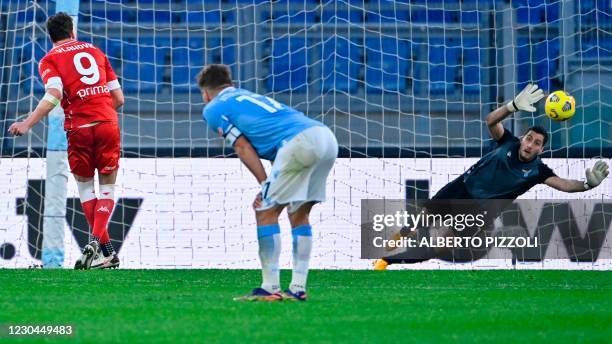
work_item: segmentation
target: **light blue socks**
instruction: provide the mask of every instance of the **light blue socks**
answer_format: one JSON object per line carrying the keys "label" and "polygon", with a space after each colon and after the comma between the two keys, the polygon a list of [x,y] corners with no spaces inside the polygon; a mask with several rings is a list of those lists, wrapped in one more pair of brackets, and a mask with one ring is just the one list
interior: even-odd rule
{"label": "light blue socks", "polygon": [[309,224],[305,224],[292,229],[293,245],[293,270],[291,283],[289,289],[293,292],[305,291],[309,265],[310,256],[312,248],[312,229]]}
{"label": "light blue socks", "polygon": [[262,276],[263,280],[261,288],[271,293],[280,292],[280,280],[279,259],[281,250],[280,229],[279,224],[271,224],[273,225],[258,226],[257,229],[259,248],[259,255],[262,267]]}

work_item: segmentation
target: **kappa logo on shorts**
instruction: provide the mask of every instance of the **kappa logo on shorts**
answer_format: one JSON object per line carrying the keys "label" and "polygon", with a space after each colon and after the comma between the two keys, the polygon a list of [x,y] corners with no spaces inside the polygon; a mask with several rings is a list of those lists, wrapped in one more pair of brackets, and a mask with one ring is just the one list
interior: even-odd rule
{"label": "kappa logo on shorts", "polygon": [[104,206],[102,206],[96,210],[99,212],[103,212],[110,213],[110,209],[109,211],[108,207]]}
{"label": "kappa logo on shorts", "polygon": [[107,166],[103,168],[103,170],[108,171],[112,171],[117,168],[115,167],[117,166]]}

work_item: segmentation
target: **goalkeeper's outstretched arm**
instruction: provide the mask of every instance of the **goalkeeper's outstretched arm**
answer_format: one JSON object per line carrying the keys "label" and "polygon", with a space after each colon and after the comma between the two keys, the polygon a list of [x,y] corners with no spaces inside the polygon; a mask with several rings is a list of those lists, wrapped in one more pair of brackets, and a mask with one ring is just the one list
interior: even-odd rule
{"label": "goalkeeper's outstretched arm", "polygon": [[487,116],[486,121],[489,131],[491,137],[496,140],[500,139],[504,133],[504,129],[501,122],[512,113],[518,111],[524,111],[533,112],[536,110],[533,105],[544,97],[543,91],[535,84],[528,84],[513,100],[493,111]]}
{"label": "goalkeeper's outstretched arm", "polygon": [[601,184],[604,179],[608,176],[609,172],[607,163],[601,160],[596,162],[592,169],[588,167],[585,171],[585,180],[583,181],[566,179],[556,176],[549,177],[544,181],[546,185],[560,191],[573,193],[574,192],[581,192],[589,190],[596,187]]}

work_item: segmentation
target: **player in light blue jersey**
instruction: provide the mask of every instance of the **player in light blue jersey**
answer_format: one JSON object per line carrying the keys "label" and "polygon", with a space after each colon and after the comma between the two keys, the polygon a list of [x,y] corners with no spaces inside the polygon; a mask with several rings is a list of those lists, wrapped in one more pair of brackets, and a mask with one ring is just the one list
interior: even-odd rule
{"label": "player in light blue jersey", "polygon": [[[204,118],[210,128],[233,146],[237,154],[261,185],[261,190],[253,204],[256,214],[258,241],[263,280],[261,287],[254,289],[252,293],[235,300],[276,301],[285,300],[305,301],[307,297],[305,292],[312,241],[312,230],[309,221],[309,214],[314,204],[324,201],[326,181],[338,153],[338,144],[331,130],[321,123],[309,118],[302,113],[265,96],[234,87],[229,69],[226,65],[213,64],[205,67],[198,76],[198,82],[206,105],[203,111]],[[286,206],[292,228],[293,244],[293,266],[292,279],[288,289],[281,293],[279,264],[280,248],[280,229],[277,218]],[[267,175],[260,159],[272,160],[271,174]]]}

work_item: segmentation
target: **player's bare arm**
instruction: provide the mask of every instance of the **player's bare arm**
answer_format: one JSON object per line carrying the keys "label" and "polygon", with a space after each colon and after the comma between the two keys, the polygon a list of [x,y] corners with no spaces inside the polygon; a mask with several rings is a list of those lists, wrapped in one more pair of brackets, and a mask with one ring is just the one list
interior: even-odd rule
{"label": "player's bare arm", "polygon": [[124,105],[125,101],[123,92],[121,88],[116,88],[118,89],[111,90],[110,93],[112,100],[112,104],[113,108],[117,110],[118,109]]}
{"label": "player's bare arm", "polygon": [[234,149],[239,157],[240,159],[256,178],[259,184],[263,183],[267,179],[267,175],[262,163],[255,149],[250,143],[244,136],[240,136],[234,144]]}
{"label": "player's bare arm", "polygon": [[549,177],[545,180],[545,184],[557,190],[570,193],[587,191],[600,185],[603,180],[608,176],[609,172],[607,163],[603,161],[597,161],[592,169],[588,167],[585,171],[586,180],[584,181],[566,179],[556,176]]}
{"label": "player's bare arm", "polygon": [[500,139],[504,133],[504,129],[501,122],[511,114],[517,111],[523,111],[532,112],[537,111],[533,105],[544,97],[543,91],[535,84],[528,84],[513,100],[493,111],[486,117],[486,123],[491,137],[496,140]]}
{"label": "player's bare arm", "polygon": [[44,117],[48,115],[59,103],[62,96],[60,91],[53,88],[49,88],[44,96],[35,109],[24,121],[13,123],[8,130],[9,133],[16,136],[21,136],[25,134]]}
{"label": "player's bare arm", "polygon": [[502,106],[491,112],[486,118],[486,122],[491,138],[497,140],[501,138],[504,132],[504,128],[501,123],[507,116],[511,114],[511,113],[506,106]]}

